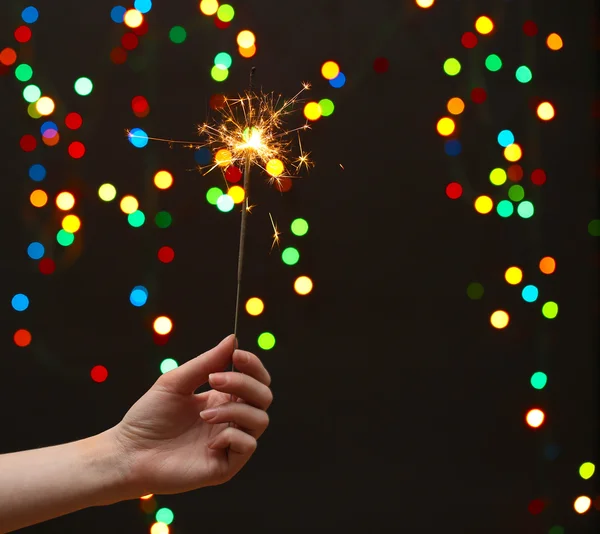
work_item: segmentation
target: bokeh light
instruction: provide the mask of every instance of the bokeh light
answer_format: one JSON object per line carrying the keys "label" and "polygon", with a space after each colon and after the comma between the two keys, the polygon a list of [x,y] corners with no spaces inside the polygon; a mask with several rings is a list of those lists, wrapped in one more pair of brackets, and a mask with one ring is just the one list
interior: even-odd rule
{"label": "bokeh light", "polygon": [[61,224],[63,229],[68,232],[73,234],[77,232],[81,227],[81,220],[75,215],[71,214],[64,217]]}
{"label": "bokeh light", "polygon": [[334,88],[339,88],[343,87],[346,83],[346,77],[344,73],[340,72],[337,77],[332,80],[329,80],[330,85]]}
{"label": "bokeh light", "polygon": [[461,185],[458,183],[454,182],[447,184],[446,190],[446,194],[450,199],[455,200],[461,197],[463,193],[463,189]]}
{"label": "bokeh light", "polygon": [[256,39],[254,33],[248,30],[243,30],[238,33],[236,41],[239,47],[245,49],[253,47],[255,45]]}
{"label": "bokeh light", "polygon": [[90,372],[90,375],[93,381],[97,383],[102,383],[106,381],[108,377],[108,371],[105,367],[101,365],[97,365],[92,368]]}
{"label": "bokeh light", "polygon": [[507,180],[507,173],[501,168],[494,168],[491,172],[489,177],[490,181],[493,185],[500,186],[504,184]]}
{"label": "bokeh light", "polygon": [[115,199],[117,194],[117,190],[116,190],[115,186],[109,183],[104,183],[106,184],[101,185],[98,191],[99,198],[105,202],[109,202]]}
{"label": "bokeh light", "polygon": [[273,177],[277,177],[281,175],[284,171],[284,165],[282,161],[278,159],[272,159],[267,162],[266,170],[269,175]]}
{"label": "bokeh light", "polygon": [[22,312],[26,310],[29,306],[29,299],[26,295],[22,294],[17,294],[12,297],[11,303],[12,306],[15,311]]}
{"label": "bokeh light", "polygon": [[291,225],[291,229],[292,233],[296,236],[301,237],[307,234],[309,230],[309,226],[307,221],[301,218],[298,218],[293,221]]}
{"label": "bokeh light", "polygon": [[203,14],[209,16],[215,15],[217,13],[219,6],[218,0],[202,0],[200,3],[200,9]]}
{"label": "bokeh light", "polygon": [[147,302],[149,294],[147,289],[143,286],[137,286],[133,288],[130,294],[130,301],[132,305],[136,307],[140,307],[144,306]]}
{"label": "bokeh light", "polygon": [[169,526],[164,523],[160,522],[155,522],[157,523],[153,523],[150,529],[150,534],[169,534],[170,531]]}
{"label": "bokeh light", "polygon": [[74,207],[75,203],[75,198],[72,193],[68,192],[62,192],[57,195],[56,201],[56,205],[60,210],[65,211],[69,211]]}
{"label": "bokeh light", "polygon": [[332,115],[335,109],[335,106],[332,100],[326,98],[319,101],[319,105],[321,110],[322,116],[327,117]]}
{"label": "bokeh light", "polygon": [[227,194],[223,194],[218,198],[216,205],[219,211],[226,213],[232,211],[235,205],[233,198]]}
{"label": "bokeh light", "polygon": [[308,120],[315,121],[319,119],[322,115],[321,106],[316,102],[310,102],[305,105],[304,110],[304,115]]}
{"label": "bokeh light", "polygon": [[173,324],[170,318],[166,316],[161,316],[156,318],[153,324],[153,328],[156,333],[160,335],[167,335],[171,332],[173,328]]}
{"label": "bokeh light", "polygon": [[493,207],[493,202],[491,198],[487,196],[479,196],[475,201],[475,209],[478,213],[483,214],[488,214],[492,211]]}
{"label": "bokeh light", "polygon": [[482,284],[476,282],[472,282],[467,288],[467,293],[468,297],[472,300],[479,300],[483,298],[484,292],[484,288]]}
{"label": "bokeh light", "polygon": [[124,24],[130,28],[139,28],[142,24],[144,22],[144,18],[141,12],[136,9],[130,9],[126,11],[123,20]]}
{"label": "bokeh light", "polygon": [[519,216],[525,219],[531,218],[534,214],[534,207],[532,203],[528,201],[523,201],[518,205],[517,210]]}
{"label": "bokeh light", "polygon": [[544,121],[548,121],[552,120],[555,116],[555,112],[554,108],[550,102],[541,102],[537,108],[537,114],[540,119]]}
{"label": "bokeh light", "polygon": [[563,41],[561,37],[556,33],[551,33],[547,38],[546,43],[549,49],[555,51],[556,51],[560,50],[563,46]]}
{"label": "bokeh light", "polygon": [[24,9],[21,14],[22,19],[25,23],[29,24],[33,24],[37,21],[39,17],[39,13],[37,9],[33,6],[29,6]]}
{"label": "bokeh light", "polygon": [[575,500],[574,504],[574,508],[577,513],[581,514],[585,514],[590,510],[591,506],[591,499],[587,496],[580,496]]}
{"label": "bokeh light", "polygon": [[305,276],[299,276],[294,283],[294,290],[300,295],[306,296],[312,292],[314,286],[313,282],[309,277]]}
{"label": "bokeh light", "polygon": [[513,143],[504,149],[504,156],[508,161],[513,162],[519,161],[522,157],[522,151],[521,147],[517,143]]}
{"label": "bokeh light", "polygon": [[461,65],[459,61],[455,58],[448,58],[444,63],[443,68],[445,73],[449,76],[454,76],[459,74],[461,70]]}
{"label": "bokeh light", "polygon": [[30,258],[34,260],[39,260],[44,256],[45,252],[45,248],[41,243],[37,242],[31,242],[27,249],[27,253]]}
{"label": "bokeh light", "polygon": [[233,157],[231,152],[226,149],[221,149],[216,152],[215,157],[215,162],[218,166],[222,167],[226,167],[230,165]]}
{"label": "bokeh light", "polygon": [[208,203],[212,205],[216,206],[219,199],[223,196],[223,192],[220,188],[216,187],[212,187],[207,191],[206,198]]}
{"label": "bokeh light", "polygon": [[175,44],[181,44],[185,41],[187,37],[187,33],[184,27],[180,26],[175,26],[170,29],[169,34],[169,40]]}
{"label": "bokeh light", "polygon": [[510,187],[508,191],[508,195],[510,199],[511,200],[515,202],[519,202],[524,199],[525,193],[524,189],[522,186],[518,185],[514,185]]}
{"label": "bokeh light", "polygon": [[521,283],[523,279],[523,271],[519,268],[513,266],[506,270],[505,275],[505,280],[511,285],[517,285]]}
{"label": "bokeh light", "polygon": [[130,195],[126,195],[128,196],[123,197],[120,203],[120,208],[122,212],[128,215],[133,213],[138,210],[139,206],[138,200],[134,197]]}
{"label": "bokeh light", "polygon": [[214,61],[214,65],[222,69],[228,69],[232,66],[233,60],[230,54],[224,52],[220,52],[215,56]]}
{"label": "bokeh light", "polygon": [[238,51],[241,56],[245,58],[249,58],[253,57],[256,53],[257,50],[256,45],[252,45],[254,46],[247,48],[238,47]]}
{"label": "bokeh light", "polygon": [[582,478],[586,480],[590,479],[594,474],[595,472],[595,465],[590,462],[586,462],[581,465],[579,469],[579,473],[581,477]]}
{"label": "bokeh light", "polygon": [[527,83],[531,81],[533,76],[531,70],[526,66],[520,66],[516,71],[516,79],[521,83]]}
{"label": "bokeh light", "polygon": [[88,96],[93,90],[93,83],[89,78],[85,77],[80,77],[82,78],[77,79],[74,85],[75,92],[81,96]]}
{"label": "bokeh light", "polygon": [[457,97],[453,97],[448,101],[447,106],[448,112],[454,115],[460,115],[464,111],[465,107],[465,103],[461,98]]}
{"label": "bokeh light", "polygon": [[600,237],[600,219],[595,219],[597,220],[592,220],[588,225],[588,233],[592,236],[596,237]]}
{"label": "bokeh light", "polygon": [[30,196],[30,201],[33,206],[37,208],[43,207],[47,204],[48,200],[48,196],[46,192],[38,189],[33,191]]}
{"label": "bokeh light", "polygon": [[26,82],[30,80],[33,76],[33,69],[27,64],[21,64],[16,67],[15,72],[15,77],[21,82]]}
{"label": "bokeh light", "polygon": [[507,327],[510,321],[509,315],[506,311],[502,310],[498,310],[493,312],[490,318],[490,322],[493,327],[497,329],[503,329]]}
{"label": "bokeh light", "polygon": [[217,12],[217,16],[220,21],[227,23],[232,21],[235,15],[235,10],[231,5],[227,4],[223,4],[219,6]]}
{"label": "bokeh light", "polygon": [[498,141],[499,145],[505,148],[514,143],[515,142],[515,138],[513,133],[509,130],[503,130],[499,133],[498,137]]}
{"label": "bokeh light", "polygon": [[436,126],[437,132],[442,136],[448,136],[452,134],[455,130],[456,126],[454,120],[448,117],[442,117],[438,122]]}
{"label": "bokeh light", "polygon": [[174,251],[171,247],[167,246],[164,246],[159,249],[158,254],[158,258],[161,262],[166,264],[170,263],[174,260],[175,256],[175,252]]}
{"label": "bokeh light", "polygon": [[489,17],[485,16],[480,16],[475,23],[475,28],[477,32],[483,35],[488,35],[493,31],[494,27],[493,21]]}
{"label": "bokeh light", "polygon": [[528,285],[523,288],[522,293],[522,297],[526,302],[531,303],[535,302],[539,296],[539,291],[537,287],[533,285]]}
{"label": "bokeh light", "polygon": [[433,6],[435,2],[435,0],[415,0],[418,7],[425,9],[429,8]]}
{"label": "bokeh light", "polygon": [[144,213],[138,209],[132,213],[128,214],[127,220],[130,225],[135,228],[138,228],[144,225],[146,217]]}
{"label": "bokeh light", "polygon": [[129,141],[134,147],[139,148],[143,148],[149,144],[149,138],[145,131],[139,128],[134,128],[129,132],[128,137]]}
{"label": "bokeh light", "polygon": [[43,116],[48,116],[52,114],[55,109],[55,104],[53,100],[49,97],[44,96],[39,99],[36,103],[36,108],[39,114]]}
{"label": "bokeh light", "polygon": [[234,186],[229,189],[227,194],[232,198],[235,204],[239,204],[243,202],[245,198],[245,192],[243,188],[243,187],[238,186]]}
{"label": "bokeh light", "polygon": [[173,184],[173,177],[171,173],[165,170],[161,170],[156,173],[154,177],[154,183],[157,188],[163,190],[169,189]]}
{"label": "bokeh light", "polygon": [[174,518],[174,513],[168,508],[160,508],[156,513],[155,517],[156,521],[169,525],[173,522]]}
{"label": "bokeh light", "polygon": [[499,216],[504,218],[508,218],[514,214],[514,206],[509,200],[503,200],[498,203],[496,210]]}
{"label": "bokeh light", "polygon": [[253,316],[257,316],[261,315],[264,311],[265,307],[264,302],[260,298],[254,297],[248,300],[246,304],[246,310],[249,315]]}
{"label": "bokeh light", "polygon": [[526,415],[526,421],[528,425],[532,428],[537,428],[541,427],[545,419],[545,415],[543,411],[539,409],[535,408],[528,411]]}
{"label": "bokeh light", "polygon": [[550,257],[544,257],[540,262],[539,267],[541,272],[547,275],[553,274],[556,269],[556,262],[554,258]]}
{"label": "bokeh light", "polygon": [[558,313],[558,305],[556,302],[550,301],[544,304],[542,308],[542,313],[545,318],[549,319],[553,319],[557,317]]}
{"label": "bokeh light", "polygon": [[282,253],[282,261],[287,265],[291,266],[296,265],[299,261],[300,257],[300,253],[296,248],[292,247],[287,247],[289,248],[284,249]]}
{"label": "bokeh light", "polygon": [[211,76],[214,80],[218,82],[222,82],[226,80],[228,78],[229,74],[229,73],[228,69],[222,67],[217,65],[216,65],[212,67],[211,72]]}
{"label": "bokeh light", "polygon": [[59,245],[64,246],[62,247],[67,247],[73,244],[75,238],[74,234],[68,232],[63,229],[61,229],[57,234],[56,238]]}
{"label": "bokeh light", "polygon": [[328,61],[323,64],[321,69],[321,73],[324,78],[328,80],[333,80],[339,75],[340,71],[340,67],[336,62],[332,61]]}
{"label": "bokeh light", "polygon": [[163,360],[160,365],[160,370],[162,374],[165,374],[177,368],[178,368],[179,365],[177,361],[171,358],[166,358],[168,359]]}
{"label": "bokeh light", "polygon": [[37,102],[41,96],[41,89],[36,85],[31,84],[26,86],[23,90],[23,97],[26,102],[33,103]]}
{"label": "bokeh light", "polygon": [[488,55],[485,61],[485,65],[488,70],[492,72],[496,72],[500,70],[502,67],[502,63],[501,59],[498,55],[494,54]]}
{"label": "bokeh light", "polygon": [[276,342],[275,336],[270,332],[266,332],[261,334],[258,338],[258,346],[263,350],[269,350],[274,349]]}
{"label": "bokeh light", "polygon": [[530,382],[533,388],[539,390],[543,389],[547,384],[548,379],[546,374],[542,372],[535,372],[531,377]]}
{"label": "bokeh light", "polygon": [[28,330],[24,329],[20,329],[15,332],[13,339],[16,345],[22,348],[26,347],[30,345],[32,340],[32,335]]}

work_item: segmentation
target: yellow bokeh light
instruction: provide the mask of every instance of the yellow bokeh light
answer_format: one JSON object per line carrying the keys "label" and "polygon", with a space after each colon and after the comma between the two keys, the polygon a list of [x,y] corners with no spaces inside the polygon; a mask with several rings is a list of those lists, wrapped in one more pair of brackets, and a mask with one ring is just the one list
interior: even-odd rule
{"label": "yellow bokeh light", "polygon": [[130,28],[137,28],[141,26],[143,22],[144,18],[141,12],[136,9],[129,9],[124,16],[124,24]]}
{"label": "yellow bokeh light", "polygon": [[549,49],[553,50],[554,51],[560,50],[563,46],[563,41],[559,34],[553,33],[548,36],[546,43]]}
{"label": "yellow bokeh light", "polygon": [[148,500],[150,499],[155,495],[151,493],[152,494],[150,494],[140,497],[141,500]]}
{"label": "yellow bokeh light", "polygon": [[416,0],[416,2],[417,6],[425,9],[428,8],[432,7],[435,2],[435,0]]}
{"label": "yellow bokeh light", "polygon": [[137,199],[130,195],[126,195],[128,196],[123,197],[120,203],[120,208],[122,212],[128,215],[133,213],[137,211],[139,207],[139,203]]}
{"label": "yellow bokeh light", "polygon": [[250,48],[254,46],[256,41],[255,34],[248,30],[244,30],[238,33],[237,39],[237,43],[240,48]]}
{"label": "yellow bokeh light", "polygon": [[98,194],[100,199],[106,202],[112,201],[116,197],[117,191],[114,185],[106,183],[99,187]]}
{"label": "yellow bokeh light", "polygon": [[54,112],[55,108],[55,104],[53,100],[49,97],[43,96],[36,103],[36,109],[40,115],[45,116],[49,116]]}
{"label": "yellow bokeh light", "polygon": [[228,190],[228,194],[233,200],[235,204],[238,204],[242,202],[245,198],[245,192],[243,188],[239,186],[233,186]]}
{"label": "yellow bokeh light", "polygon": [[550,102],[543,102],[538,106],[537,110],[537,114],[540,119],[546,121],[552,120],[555,116],[555,112],[554,108]]}
{"label": "yellow bokeh light", "polygon": [[265,306],[263,301],[260,298],[254,297],[248,300],[246,304],[246,310],[249,315],[254,316],[258,316],[262,314],[264,310]]}
{"label": "yellow bokeh light", "polygon": [[152,525],[150,530],[150,534],[169,534],[170,530],[168,525],[164,523],[160,522],[157,522]]}
{"label": "yellow bokeh light", "polygon": [[154,178],[154,183],[158,189],[165,190],[169,188],[173,185],[173,178],[172,174],[164,170],[160,170],[162,171],[157,172]]}
{"label": "yellow bokeh light", "polygon": [[307,295],[312,292],[314,286],[312,281],[309,277],[305,276],[300,276],[302,277],[297,278],[294,284],[294,290],[300,295]]}
{"label": "yellow bokeh light", "polygon": [[77,232],[81,227],[81,222],[79,218],[75,215],[70,214],[65,217],[62,222],[62,228],[67,232],[73,234]]}
{"label": "yellow bokeh light", "polygon": [[216,14],[219,8],[219,4],[217,0],[202,0],[200,3],[200,10],[204,15],[211,16]]}
{"label": "yellow bokeh light", "polygon": [[172,330],[173,326],[171,319],[165,316],[160,316],[154,321],[153,326],[155,332],[160,335],[165,335],[169,334]]}
{"label": "yellow bokeh light", "polygon": [[489,17],[485,16],[481,16],[476,20],[475,27],[480,34],[485,35],[489,34],[493,31],[494,27],[493,21]]}
{"label": "yellow bokeh light", "polygon": [[322,110],[320,105],[316,102],[310,102],[305,105],[304,112],[305,117],[309,120],[314,121],[318,120],[322,115]]}
{"label": "yellow bokeh light", "polygon": [[240,55],[245,58],[249,58],[253,57],[256,53],[256,45],[253,45],[252,47],[246,48],[239,47],[238,50]]}
{"label": "yellow bokeh light", "polygon": [[448,112],[454,115],[459,115],[463,112],[465,108],[465,104],[463,100],[457,97],[449,99],[447,106]]}
{"label": "yellow bokeh light", "polygon": [[436,128],[438,133],[443,136],[449,136],[454,132],[456,127],[455,123],[450,117],[444,117],[438,121]]}
{"label": "yellow bokeh light", "polygon": [[230,165],[232,161],[232,154],[229,150],[225,149],[221,149],[216,152],[215,157],[215,161],[218,165],[222,167],[226,167]]}
{"label": "yellow bokeh light", "polygon": [[74,207],[75,203],[75,197],[71,193],[67,192],[61,192],[56,199],[56,204],[59,209],[63,211],[69,211]]}
{"label": "yellow bokeh light", "polygon": [[510,267],[505,273],[505,279],[509,284],[513,285],[517,285],[521,283],[523,279],[523,272],[520,268],[516,267]]}
{"label": "yellow bokeh light", "polygon": [[332,61],[328,61],[323,64],[321,71],[324,78],[328,80],[333,80],[339,75],[340,71],[340,67],[336,62]]}
{"label": "yellow bokeh light", "polygon": [[506,160],[511,162],[515,162],[519,161],[522,157],[522,149],[518,144],[514,143],[504,148],[504,156]]}
{"label": "yellow bokeh light", "polygon": [[268,162],[266,166],[266,170],[269,175],[273,177],[277,177],[281,175],[284,171],[284,165],[282,161],[278,159],[273,159]]}
{"label": "yellow bokeh light", "polygon": [[31,193],[30,197],[30,201],[33,206],[40,208],[46,205],[48,201],[48,197],[45,191],[41,190],[36,190]]}
{"label": "yellow bokeh light", "polygon": [[526,417],[526,421],[529,426],[533,428],[539,428],[543,423],[545,419],[545,413],[541,410],[536,408],[531,410],[527,412]]}
{"label": "yellow bokeh light", "polygon": [[493,327],[497,329],[503,329],[507,327],[510,321],[510,318],[507,312],[503,310],[498,310],[491,314],[490,322]]}
{"label": "yellow bokeh light", "polygon": [[477,198],[474,205],[477,212],[481,214],[488,214],[492,211],[493,207],[493,202],[491,198],[487,196],[483,195]]}
{"label": "yellow bokeh light", "polygon": [[577,513],[582,514],[586,513],[591,507],[592,502],[590,498],[586,496],[580,496],[575,500],[574,504],[574,508]]}

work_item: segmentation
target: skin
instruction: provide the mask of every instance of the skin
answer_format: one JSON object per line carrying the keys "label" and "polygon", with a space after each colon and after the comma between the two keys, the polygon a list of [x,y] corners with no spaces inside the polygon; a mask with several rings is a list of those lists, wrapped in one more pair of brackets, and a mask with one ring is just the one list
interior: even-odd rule
{"label": "skin", "polygon": [[[138,400],[116,426],[98,435],[68,444],[10,454],[0,455],[0,533],[6,533],[88,507],[106,505],[151,494],[175,494],[227,482],[239,472],[257,449],[257,441],[270,424],[267,411],[273,400],[270,375],[255,355],[234,348],[234,336],[229,336],[216,347],[161,376],[145,395]],[[213,389],[200,394],[193,393],[208,381]],[[239,372],[224,372],[232,363]]]}

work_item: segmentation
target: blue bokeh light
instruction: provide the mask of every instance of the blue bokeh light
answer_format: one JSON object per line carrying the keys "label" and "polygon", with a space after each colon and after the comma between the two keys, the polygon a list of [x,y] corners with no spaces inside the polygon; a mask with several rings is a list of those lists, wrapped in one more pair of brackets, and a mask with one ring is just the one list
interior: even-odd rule
{"label": "blue bokeh light", "polygon": [[539,294],[539,292],[538,288],[532,285],[527,285],[529,286],[524,287],[522,291],[522,296],[525,301],[531,303],[535,302],[538,298]]}
{"label": "blue bokeh light", "polygon": [[30,167],[29,172],[29,177],[34,181],[39,182],[43,181],[46,176],[46,171],[45,167],[39,164],[35,164]]}
{"label": "blue bokeh light", "polygon": [[499,133],[498,137],[498,141],[499,145],[505,148],[514,143],[515,142],[515,138],[513,133],[509,130],[504,130]]}
{"label": "blue bokeh light", "polygon": [[211,162],[212,158],[211,152],[208,148],[204,147],[195,151],[194,154],[195,161],[200,165],[207,165]]}
{"label": "blue bokeh light", "polygon": [[147,146],[149,142],[148,134],[139,128],[133,128],[129,133],[128,137],[130,142],[134,147],[139,148],[143,148]]}
{"label": "blue bokeh light", "polygon": [[130,295],[130,300],[131,304],[137,307],[142,307],[147,303],[148,297],[148,291],[145,287],[141,286],[136,286],[132,291]]}
{"label": "blue bokeh light", "polygon": [[447,155],[452,156],[457,156],[461,153],[462,149],[461,142],[455,139],[454,140],[450,140],[446,141],[445,146],[444,148]]}
{"label": "blue bokeh light", "polygon": [[152,8],[152,1],[150,0],[135,0],[134,4],[134,8],[140,12],[144,14],[149,12]]}
{"label": "blue bokeh light", "polygon": [[29,6],[22,11],[22,15],[21,15],[24,22],[28,24],[32,24],[36,22],[37,21],[39,17],[39,13],[37,9],[33,6]]}
{"label": "blue bokeh light", "polygon": [[27,296],[23,294],[16,294],[12,299],[12,306],[16,311],[21,312],[26,310],[29,306],[29,300]]}
{"label": "blue bokeh light", "polygon": [[123,23],[125,14],[127,10],[126,9],[125,7],[121,6],[116,6],[112,8],[111,13],[111,18],[114,22],[119,24]]}
{"label": "blue bokeh light", "polygon": [[27,252],[29,257],[34,260],[39,260],[44,256],[45,252],[45,248],[41,243],[37,242],[31,242],[27,249]]}
{"label": "blue bokeh light", "polygon": [[335,88],[340,88],[344,86],[346,82],[346,77],[341,71],[335,78],[329,81],[330,85]]}

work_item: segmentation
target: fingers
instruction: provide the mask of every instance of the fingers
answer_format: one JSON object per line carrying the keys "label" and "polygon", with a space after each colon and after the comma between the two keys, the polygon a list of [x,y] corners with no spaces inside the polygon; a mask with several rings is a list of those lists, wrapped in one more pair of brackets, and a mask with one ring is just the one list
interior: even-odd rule
{"label": "fingers", "polygon": [[210,449],[225,449],[229,448],[227,457],[229,466],[228,475],[229,479],[239,472],[248,461],[257,448],[257,440],[250,435],[238,429],[230,427],[218,434],[214,440],[208,444]]}
{"label": "fingers", "polygon": [[230,335],[220,342],[217,346],[171,371],[161,376],[157,382],[157,385],[173,393],[184,395],[193,394],[196,389],[207,382],[209,374],[223,370],[231,360],[234,349],[234,336]]}
{"label": "fingers", "polygon": [[242,373],[230,372],[224,373],[214,373],[209,376],[209,383],[214,389],[224,393],[232,394],[244,400],[245,403],[256,407],[262,410],[267,410],[273,400],[273,395],[269,387],[251,376]]}
{"label": "fingers", "polygon": [[243,373],[253,377],[267,386],[270,386],[271,382],[271,377],[261,361],[257,356],[249,352],[241,350],[236,350],[233,355],[233,361],[236,368]]}
{"label": "fingers", "polygon": [[235,402],[228,402],[217,407],[199,412],[202,419],[208,423],[213,424],[233,422],[244,431],[257,439],[264,433],[269,424],[269,417],[266,411],[251,406],[247,404]]}

